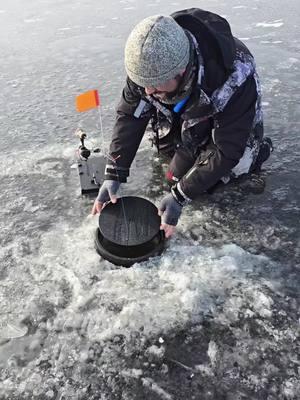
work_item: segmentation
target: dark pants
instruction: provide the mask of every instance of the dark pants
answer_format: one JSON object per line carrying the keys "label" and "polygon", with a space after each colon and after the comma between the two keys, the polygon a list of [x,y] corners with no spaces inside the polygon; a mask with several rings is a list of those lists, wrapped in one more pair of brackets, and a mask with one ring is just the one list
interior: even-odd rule
{"label": "dark pants", "polygon": [[[188,140],[184,143],[181,139],[180,130],[174,131],[159,140],[159,144],[158,148],[160,153],[170,162],[166,174],[166,178],[169,184],[173,184],[177,182],[193,167],[195,163],[202,164],[208,161],[214,145],[211,138],[211,126],[208,121],[206,128],[207,128],[206,132],[207,141],[203,140],[204,136],[200,139],[203,141],[199,144],[199,138],[194,138],[190,141]],[[273,151],[272,142],[269,138],[263,138],[259,145],[259,151],[249,170],[249,174],[237,175],[233,174],[229,174],[229,177],[223,179],[207,191],[210,193],[221,184],[239,180],[240,178],[245,179],[253,173],[259,174],[262,165],[269,157],[271,152]]]}

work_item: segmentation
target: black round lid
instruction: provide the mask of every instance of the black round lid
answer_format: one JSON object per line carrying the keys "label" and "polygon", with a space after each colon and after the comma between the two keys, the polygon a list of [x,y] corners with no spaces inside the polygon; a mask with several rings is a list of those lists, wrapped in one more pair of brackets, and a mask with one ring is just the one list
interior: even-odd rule
{"label": "black round lid", "polygon": [[155,205],[149,201],[143,198],[131,196],[119,198],[115,204],[111,203],[107,204],[99,216],[99,229],[102,236],[107,240],[118,245],[125,246],[136,246],[144,244],[152,240],[158,233],[160,229],[161,219]]}

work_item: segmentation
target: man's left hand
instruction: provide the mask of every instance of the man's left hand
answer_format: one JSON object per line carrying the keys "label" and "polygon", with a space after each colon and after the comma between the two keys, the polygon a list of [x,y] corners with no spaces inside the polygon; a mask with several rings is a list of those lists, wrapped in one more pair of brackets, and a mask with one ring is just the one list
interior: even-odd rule
{"label": "man's left hand", "polygon": [[172,236],[175,232],[178,221],[182,211],[182,207],[173,196],[171,193],[163,198],[159,207],[159,214],[162,218],[162,222],[161,227],[165,232],[166,238]]}

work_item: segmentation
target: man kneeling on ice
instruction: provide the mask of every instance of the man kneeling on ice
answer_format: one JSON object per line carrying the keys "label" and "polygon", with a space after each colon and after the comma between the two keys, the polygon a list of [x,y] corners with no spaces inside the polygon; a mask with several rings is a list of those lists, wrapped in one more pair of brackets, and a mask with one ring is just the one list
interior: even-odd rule
{"label": "man kneeling on ice", "polygon": [[170,16],[151,16],[140,22],[130,34],[125,47],[125,66],[128,77],[117,111],[117,116],[110,148],[110,155],[114,162],[109,161],[106,167],[105,178],[93,207],[92,214],[100,212],[105,202],[110,200],[115,202],[120,183],[126,182],[131,164],[135,156],[149,121],[152,123],[153,141],[159,152],[168,155],[171,159],[166,177],[172,185],[170,193],[163,198],[159,208],[162,218],[162,226],[168,238],[173,234],[184,206],[222,180],[225,183],[239,175],[259,170],[263,162],[269,157],[272,146],[271,140],[263,137],[263,124],[259,81],[253,57],[245,45],[232,35],[228,21],[214,13],[194,8],[176,12]]}

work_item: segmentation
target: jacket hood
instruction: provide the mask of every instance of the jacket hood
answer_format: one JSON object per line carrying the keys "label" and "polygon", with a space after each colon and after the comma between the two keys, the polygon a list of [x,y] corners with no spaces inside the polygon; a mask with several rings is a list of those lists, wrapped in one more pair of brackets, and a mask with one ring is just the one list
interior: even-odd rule
{"label": "jacket hood", "polygon": [[199,44],[199,46],[203,54],[204,59],[216,58],[219,64],[223,66],[226,70],[231,70],[235,58],[236,48],[235,39],[232,34],[230,26],[227,20],[216,14],[197,8],[191,8],[175,12],[171,15],[179,25],[188,30],[195,36]]}

